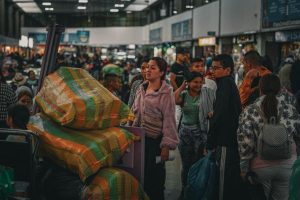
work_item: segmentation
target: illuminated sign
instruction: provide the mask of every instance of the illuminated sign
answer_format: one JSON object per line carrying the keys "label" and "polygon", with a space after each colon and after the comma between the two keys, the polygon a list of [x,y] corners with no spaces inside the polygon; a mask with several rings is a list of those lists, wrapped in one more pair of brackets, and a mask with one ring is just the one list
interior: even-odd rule
{"label": "illuminated sign", "polygon": [[216,45],[216,38],[214,37],[208,37],[204,38],[199,38],[198,43],[199,46],[212,46]]}

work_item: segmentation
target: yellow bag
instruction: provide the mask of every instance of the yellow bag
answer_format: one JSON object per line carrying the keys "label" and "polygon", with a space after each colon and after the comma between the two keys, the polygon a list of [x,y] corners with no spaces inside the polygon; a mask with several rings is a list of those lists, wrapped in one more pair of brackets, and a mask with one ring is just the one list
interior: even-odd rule
{"label": "yellow bag", "polygon": [[44,79],[43,86],[37,95],[35,100],[42,111],[44,113],[53,120],[63,126],[78,129],[104,129],[110,127],[118,126],[121,120],[127,119],[130,113],[129,107],[111,93],[88,73],[86,70],[75,68],[61,67],[55,72],[49,75]]}
{"label": "yellow bag", "polygon": [[43,116],[36,115],[31,118],[27,128],[34,132],[35,132],[39,135],[40,149],[43,156],[48,158],[60,166],[68,169],[74,173],[78,174],[83,181],[91,175],[95,174],[100,168],[111,166],[117,162],[125,152],[128,147],[134,140],[134,135],[122,128],[110,128],[103,130],[99,130],[83,131],[65,128],[58,125],[52,122]]}

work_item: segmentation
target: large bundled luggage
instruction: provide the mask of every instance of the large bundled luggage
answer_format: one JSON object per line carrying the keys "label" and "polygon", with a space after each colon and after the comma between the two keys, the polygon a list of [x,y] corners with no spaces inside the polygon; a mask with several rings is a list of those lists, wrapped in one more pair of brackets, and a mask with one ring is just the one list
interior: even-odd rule
{"label": "large bundled luggage", "polygon": [[128,118],[130,113],[129,107],[111,93],[96,80],[84,69],[61,67],[55,72],[46,77],[43,82],[43,86],[36,97],[36,102],[42,111],[44,113],[53,120],[63,126],[78,129],[104,129],[110,127],[118,126],[121,120]]}
{"label": "large bundled luggage", "polygon": [[96,173],[101,168],[111,166],[117,162],[125,152],[128,147],[134,140],[134,135],[122,128],[113,127],[103,130],[95,130],[85,131],[65,128],[58,125],[42,115],[37,115],[31,118],[28,128],[38,134],[40,138],[40,149],[43,156],[50,159],[58,165],[68,169],[79,176],[83,182],[86,178]]}
{"label": "large bundled luggage", "polygon": [[148,200],[149,198],[145,193],[141,185],[133,176],[126,172],[120,169],[114,168],[105,168],[100,170],[89,185],[87,185],[83,191],[82,198],[84,200],[142,200]]}

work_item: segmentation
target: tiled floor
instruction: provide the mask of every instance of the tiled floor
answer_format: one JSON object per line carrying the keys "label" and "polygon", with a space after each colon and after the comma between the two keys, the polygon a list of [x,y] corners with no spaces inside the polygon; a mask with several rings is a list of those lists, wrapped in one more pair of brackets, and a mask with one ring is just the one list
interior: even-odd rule
{"label": "tiled floor", "polygon": [[180,175],[181,165],[181,161],[178,149],[174,152],[175,154],[175,160],[166,162],[166,182],[165,187],[166,185],[165,194],[165,200],[177,200],[180,194],[181,190],[181,180]]}

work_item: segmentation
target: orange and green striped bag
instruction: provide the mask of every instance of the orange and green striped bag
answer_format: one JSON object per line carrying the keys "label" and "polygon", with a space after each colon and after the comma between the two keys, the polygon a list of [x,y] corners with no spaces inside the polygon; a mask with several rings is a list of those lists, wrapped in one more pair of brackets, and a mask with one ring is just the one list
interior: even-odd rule
{"label": "orange and green striped bag", "polygon": [[63,126],[78,129],[84,129],[88,130],[97,129],[104,129],[110,127],[118,126],[121,120],[127,119],[130,113],[129,107],[119,99],[111,93],[88,73],[86,70],[82,69],[65,67],[61,67],[55,72],[49,75],[44,79],[42,87],[35,99],[37,104],[44,113],[53,120]]}
{"label": "orange and green striped bag", "polygon": [[40,149],[43,156],[48,158],[60,166],[68,169],[74,173],[78,174],[81,180],[85,181],[85,179],[94,174],[101,168],[111,166],[117,162],[125,152],[128,147],[134,140],[134,135],[124,129],[115,127],[110,128],[103,130],[97,130],[83,131],[65,128],[58,125],[41,115],[36,115],[31,118],[27,128],[34,132],[35,132],[39,135]]}
{"label": "orange and green striped bag", "polygon": [[99,200],[97,199],[106,200],[150,200],[144,191],[142,186],[132,175],[125,171],[120,169],[114,168],[104,168],[99,171],[92,181],[88,186],[84,188],[82,195],[82,200]]}

